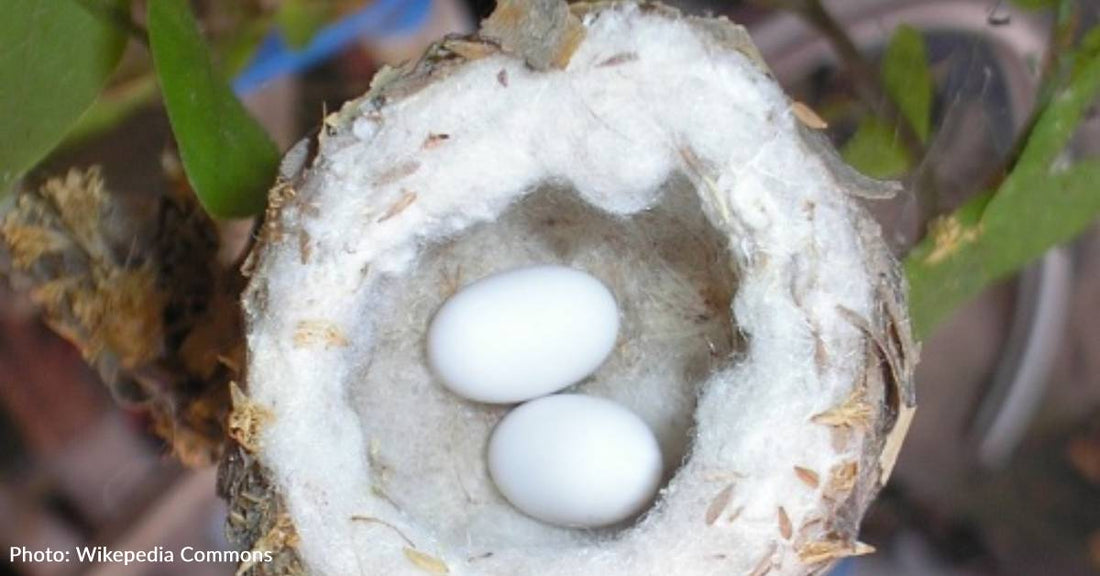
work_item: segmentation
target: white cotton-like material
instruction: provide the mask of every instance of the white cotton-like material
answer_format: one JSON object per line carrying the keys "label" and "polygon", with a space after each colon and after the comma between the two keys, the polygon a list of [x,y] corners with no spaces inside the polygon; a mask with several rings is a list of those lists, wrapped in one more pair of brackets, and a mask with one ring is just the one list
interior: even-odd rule
{"label": "white cotton-like material", "polygon": [[[278,216],[290,239],[268,246],[255,272],[250,307],[248,382],[251,400],[270,414],[260,437],[260,459],[272,472],[297,531],[299,553],[312,574],[331,576],[354,574],[418,575],[445,567],[449,574],[497,576],[613,576],[747,574],[766,562],[775,574],[805,574],[796,547],[829,529],[822,521],[824,480],[836,463],[861,459],[863,437],[838,445],[832,429],[810,419],[847,399],[866,361],[863,333],[839,312],[872,317],[874,285],[850,199],[832,174],[801,137],[787,97],[751,57],[718,44],[684,19],[621,4],[585,15],[586,35],[564,70],[532,71],[519,58],[498,53],[465,63],[418,91],[382,105],[364,98],[341,113],[348,120],[327,134],[297,196]],[[610,358],[594,375],[568,390],[613,399],[635,411],[656,433],[665,459],[666,481],[654,507],[632,522],[606,530],[572,530],[539,523],[509,505],[488,479],[485,451],[490,432],[509,407],[468,402],[445,390],[428,369],[423,339],[432,315],[453,291],[489,274],[531,264],[569,265],[596,276],[612,290],[622,310],[621,337]],[[819,474],[822,486],[813,487],[792,470],[795,466]],[[780,507],[796,534],[792,538],[776,515]]]}

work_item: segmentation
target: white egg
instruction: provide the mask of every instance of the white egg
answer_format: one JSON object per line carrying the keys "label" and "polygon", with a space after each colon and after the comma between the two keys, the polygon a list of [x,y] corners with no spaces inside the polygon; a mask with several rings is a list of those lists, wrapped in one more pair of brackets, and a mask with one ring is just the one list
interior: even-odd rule
{"label": "white egg", "polygon": [[614,348],[619,328],[619,315],[615,298],[603,283],[589,274],[568,267],[548,265],[522,268],[492,275],[466,286],[445,302],[433,318],[427,334],[427,355],[432,369],[448,389],[466,398],[487,403],[515,403],[552,393],[580,381],[598,368]]}
{"label": "white egg", "polygon": [[625,407],[606,399],[581,395],[562,394],[541,398],[519,406],[504,417],[495,429],[489,442],[488,457],[490,475],[501,493],[519,510],[539,520],[566,527],[597,527],[610,525],[629,519],[645,509],[657,492],[662,476],[662,456],[654,434],[640,418]]}

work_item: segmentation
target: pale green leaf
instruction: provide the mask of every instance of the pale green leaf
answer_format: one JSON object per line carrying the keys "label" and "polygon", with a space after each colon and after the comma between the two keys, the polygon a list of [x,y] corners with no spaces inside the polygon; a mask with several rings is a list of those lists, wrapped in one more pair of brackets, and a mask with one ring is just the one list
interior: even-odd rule
{"label": "pale green leaf", "polygon": [[867,176],[879,179],[891,179],[904,175],[910,167],[910,159],[908,151],[902,144],[895,130],[875,117],[865,117],[859,124],[856,132],[844,145],[841,152],[845,161]]}
{"label": "pale green leaf", "polygon": [[885,51],[881,67],[881,74],[885,89],[922,142],[927,140],[931,127],[931,113],[934,89],[932,76],[927,59],[925,42],[920,32],[910,26],[902,25],[895,31]]}
{"label": "pale green leaf", "polygon": [[[0,26],[0,157],[0,194],[6,192],[14,181],[53,149],[82,114],[94,101],[118,62],[126,41],[124,34],[105,19],[97,17],[73,0],[9,0],[4,3]],[[127,4],[122,0],[110,2],[120,11]]]}

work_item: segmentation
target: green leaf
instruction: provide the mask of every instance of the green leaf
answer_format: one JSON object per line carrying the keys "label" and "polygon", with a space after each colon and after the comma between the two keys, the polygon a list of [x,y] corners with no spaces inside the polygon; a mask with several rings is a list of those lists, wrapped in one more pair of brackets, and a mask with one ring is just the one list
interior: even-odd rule
{"label": "green leaf", "polygon": [[845,161],[869,177],[881,179],[892,179],[903,175],[908,171],[911,162],[908,152],[893,129],[882,121],[872,117],[866,117],[860,121],[855,134],[845,144],[842,149],[842,155]]}
{"label": "green leaf", "polygon": [[933,80],[927,59],[925,43],[922,34],[910,26],[903,25],[897,28],[886,49],[881,66],[882,81],[887,92],[897,105],[901,113],[910,124],[922,142],[927,141],[931,127],[931,109],[933,97]]}
{"label": "green leaf", "polygon": [[911,314],[918,337],[925,337],[935,325],[958,306],[976,296],[991,283],[1009,276],[1040,256],[1052,246],[1070,240],[1089,226],[1100,212],[1100,162],[1086,161],[1062,168],[1060,157],[1087,109],[1100,93],[1100,55],[1079,54],[1078,71],[1067,85],[1057,91],[1041,114],[1015,167],[995,195],[982,197],[950,215],[934,222],[927,237],[907,257],[905,265],[910,285]]}
{"label": "green leaf", "polygon": [[[54,148],[80,116],[94,101],[118,62],[126,41],[124,34],[105,20],[97,18],[78,3],[71,0],[9,0],[4,3],[0,27],[0,148],[0,194],[6,192],[14,181]],[[125,0],[117,0],[115,4],[124,8]]]}
{"label": "green leaf", "polygon": [[1011,0],[1014,5],[1026,10],[1040,10],[1054,7],[1058,5],[1059,0]]}
{"label": "green leaf", "polygon": [[147,4],[150,47],[171,125],[178,144],[185,171],[201,202],[213,216],[226,218],[250,216],[259,212],[265,206],[266,192],[273,181],[280,153],[262,128],[248,113],[233,93],[225,79],[215,70],[200,32],[186,0],[149,0]]}

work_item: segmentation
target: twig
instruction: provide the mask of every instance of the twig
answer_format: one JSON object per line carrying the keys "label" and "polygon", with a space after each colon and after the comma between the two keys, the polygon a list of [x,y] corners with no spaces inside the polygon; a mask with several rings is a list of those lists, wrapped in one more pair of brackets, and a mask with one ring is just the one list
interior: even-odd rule
{"label": "twig", "polygon": [[[837,53],[842,64],[851,76],[857,96],[870,111],[890,125],[895,126],[901,142],[908,150],[914,161],[913,166],[923,166],[928,151],[912,124],[901,112],[893,98],[884,90],[882,82],[875,68],[867,60],[844,29],[819,0],[804,0],[799,2],[784,2],[780,4],[795,13],[824,36]],[[932,167],[915,171],[912,183],[916,197],[918,209],[917,225],[918,235],[923,234],[926,225],[938,210],[939,188],[937,176]]]}
{"label": "twig", "polygon": [[852,77],[857,96],[872,112],[888,123],[897,127],[903,143],[918,162],[926,153],[925,146],[912,125],[900,111],[893,99],[885,91],[876,69],[870,64],[856,46],[851,38],[819,0],[806,0],[797,5],[796,12],[807,22],[823,34],[840,57],[841,61]]}

